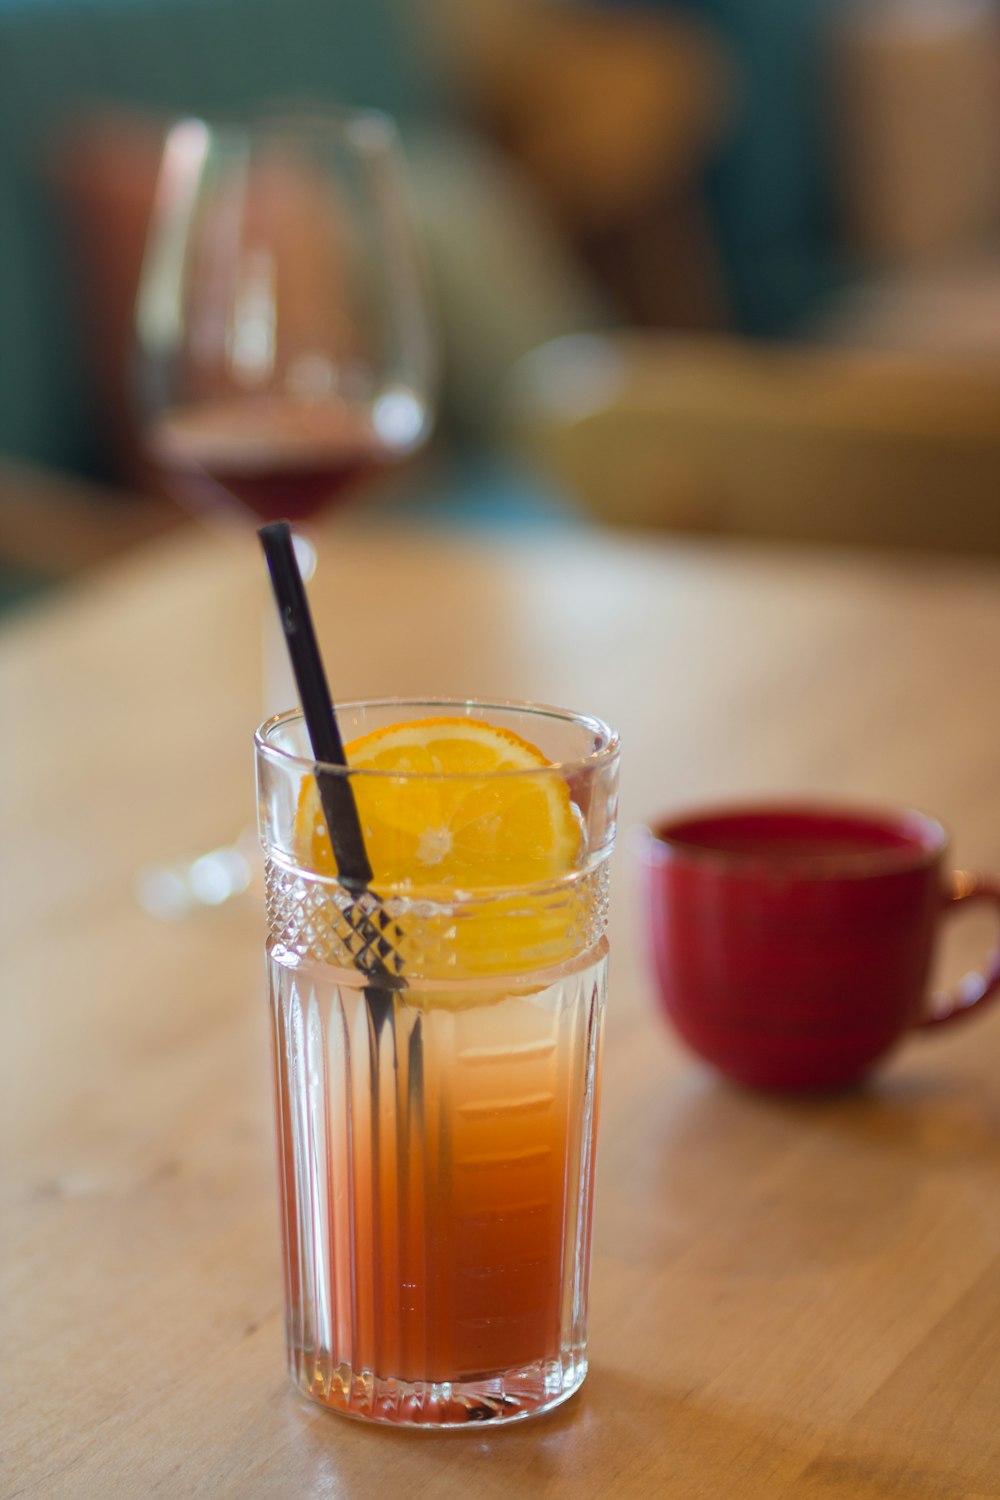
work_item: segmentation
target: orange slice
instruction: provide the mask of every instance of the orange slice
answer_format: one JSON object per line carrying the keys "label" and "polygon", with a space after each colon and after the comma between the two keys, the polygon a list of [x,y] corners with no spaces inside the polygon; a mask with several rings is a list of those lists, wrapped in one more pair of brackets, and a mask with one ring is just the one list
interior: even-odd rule
{"label": "orange slice", "polygon": [[[359,738],[345,747],[349,767],[383,774],[351,778],[372,872],[372,889],[381,899],[402,898],[403,909],[394,908],[392,938],[407,974],[432,978],[524,973],[552,966],[571,957],[580,924],[580,897],[565,880],[581,863],[581,824],[566,783],[538,748],[507,730],[470,718],[432,718],[393,725]],[[313,777],[302,785],[296,819],[297,844],[303,864],[321,875],[336,875],[337,868]]]}
{"label": "orange slice", "polygon": [[[535,746],[504,728],[467,718],[432,718],[383,728],[353,741],[344,749],[350,767],[386,774],[352,779],[375,888],[476,890],[506,888],[554,880],[572,871],[580,851],[580,828],[565,781],[543,769],[551,764]],[[322,874],[336,874],[336,864],[313,779],[304,781],[297,817],[298,840],[312,869]]]}

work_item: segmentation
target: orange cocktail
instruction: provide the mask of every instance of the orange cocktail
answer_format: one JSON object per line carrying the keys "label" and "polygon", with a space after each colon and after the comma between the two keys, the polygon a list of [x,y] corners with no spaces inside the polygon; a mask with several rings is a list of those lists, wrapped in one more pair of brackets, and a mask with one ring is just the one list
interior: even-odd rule
{"label": "orange cocktail", "polygon": [[373,873],[372,892],[359,896],[339,885],[297,716],[272,721],[258,736],[263,838],[268,859],[269,953],[290,1360],[296,1381],[311,1395],[341,1412],[395,1422],[441,1425],[527,1416],[572,1395],[586,1372],[587,1295],[600,1041],[606,986],[606,863],[614,836],[618,741],[603,724],[549,711],[465,705],[390,704],[341,707],[342,722],[360,732],[347,754]]}

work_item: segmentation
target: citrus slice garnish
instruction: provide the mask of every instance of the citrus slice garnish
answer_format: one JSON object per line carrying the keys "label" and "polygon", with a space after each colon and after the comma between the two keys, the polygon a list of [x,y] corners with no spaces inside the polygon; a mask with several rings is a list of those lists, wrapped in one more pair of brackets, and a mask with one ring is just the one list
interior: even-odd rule
{"label": "citrus slice garnish", "polygon": [[[351,779],[376,890],[422,892],[499,890],[554,880],[571,872],[580,854],[581,832],[566,782],[547,769],[551,764],[537,747],[506,729],[476,719],[440,717],[402,723],[359,737],[344,748],[349,767],[385,774]],[[314,780],[306,777],[300,796],[296,827],[298,843],[311,870],[333,876],[337,868]]]}

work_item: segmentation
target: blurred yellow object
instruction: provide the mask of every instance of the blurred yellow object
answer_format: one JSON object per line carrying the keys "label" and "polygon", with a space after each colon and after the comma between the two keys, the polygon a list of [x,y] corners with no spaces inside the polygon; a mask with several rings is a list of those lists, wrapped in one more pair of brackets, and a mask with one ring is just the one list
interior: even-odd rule
{"label": "blurred yellow object", "polygon": [[632,6],[609,11],[587,4],[537,0],[428,0],[439,51],[450,58],[450,72],[476,118],[508,154],[626,316],[651,326],[720,327],[729,319],[724,279],[703,192],[704,172],[730,121],[739,87],[736,67],[714,30],[685,13]]}
{"label": "blurred yellow object", "polygon": [[736,340],[623,333],[608,337],[568,338],[534,352],[515,371],[512,425],[514,440],[574,492],[594,518],[613,524],[782,539],[1000,552],[1000,365],[832,348],[815,345],[765,345]]}
{"label": "blurred yellow object", "polygon": [[[597,229],[661,200],[663,194],[702,170],[707,152],[717,142],[728,115],[731,90],[730,65],[714,35],[685,16],[656,14],[636,8],[611,14],[583,5],[541,3],[537,0],[477,0],[474,25],[451,29],[452,51],[461,50],[466,87],[546,194],[575,222]],[[463,0],[462,17],[467,21],[469,11]]]}

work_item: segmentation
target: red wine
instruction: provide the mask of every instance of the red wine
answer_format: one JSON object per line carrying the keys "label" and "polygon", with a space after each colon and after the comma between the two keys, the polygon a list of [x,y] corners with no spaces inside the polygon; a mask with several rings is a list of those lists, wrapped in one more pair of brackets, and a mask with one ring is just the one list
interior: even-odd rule
{"label": "red wine", "polygon": [[307,519],[321,509],[340,502],[374,476],[380,466],[380,453],[363,454],[346,451],[340,455],[331,451],[317,458],[315,465],[283,464],[280,455],[276,455],[273,467],[250,470],[204,466],[203,472],[208,479],[238,499],[263,520],[287,519],[292,522]]}
{"label": "red wine", "polygon": [[329,505],[342,502],[397,458],[374,430],[368,410],[330,403],[308,404],[269,398],[233,399],[166,413],[148,438],[154,456],[180,497],[196,510],[215,509],[234,497],[263,520],[303,521]]}

